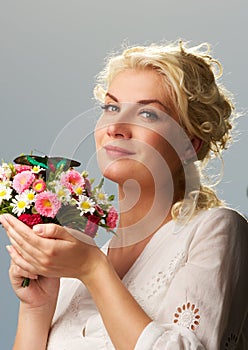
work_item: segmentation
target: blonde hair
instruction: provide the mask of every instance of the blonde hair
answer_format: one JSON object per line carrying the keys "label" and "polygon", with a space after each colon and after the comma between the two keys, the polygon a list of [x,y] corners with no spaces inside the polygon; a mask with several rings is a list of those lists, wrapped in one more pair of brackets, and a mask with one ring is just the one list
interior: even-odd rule
{"label": "blonde hair", "polygon": [[[127,48],[121,53],[108,58],[107,64],[97,78],[97,84],[94,91],[95,97],[99,100],[103,101],[107,90],[113,79],[118,73],[126,69],[152,69],[158,72],[170,97],[183,128],[191,135],[197,136],[202,142],[202,146],[197,154],[199,162],[199,164],[190,164],[192,171],[201,174],[209,159],[215,157],[221,158],[221,152],[226,149],[231,138],[231,130],[233,126],[234,108],[233,97],[218,80],[222,75],[222,66],[219,61],[211,57],[210,52],[210,46],[207,42],[194,47],[188,48],[188,43],[183,44],[181,40],[179,42],[162,45],[137,46]],[[195,210],[206,209],[217,206],[223,205],[223,203],[217,196],[214,190],[208,186],[204,185],[202,181],[199,188]],[[178,216],[183,200],[174,204],[172,211],[174,217]]]}

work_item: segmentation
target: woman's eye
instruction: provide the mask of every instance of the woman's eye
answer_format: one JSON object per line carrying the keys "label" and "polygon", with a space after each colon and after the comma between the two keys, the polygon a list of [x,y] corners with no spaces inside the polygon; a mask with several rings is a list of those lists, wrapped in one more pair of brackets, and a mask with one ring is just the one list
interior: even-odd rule
{"label": "woman's eye", "polygon": [[154,121],[158,119],[158,117],[157,113],[156,113],[153,111],[148,111],[144,110],[146,111],[141,111],[140,114],[142,117],[148,120]]}
{"label": "woman's eye", "polygon": [[100,107],[102,108],[102,109],[107,112],[117,112],[119,111],[119,107],[113,104],[106,104]]}

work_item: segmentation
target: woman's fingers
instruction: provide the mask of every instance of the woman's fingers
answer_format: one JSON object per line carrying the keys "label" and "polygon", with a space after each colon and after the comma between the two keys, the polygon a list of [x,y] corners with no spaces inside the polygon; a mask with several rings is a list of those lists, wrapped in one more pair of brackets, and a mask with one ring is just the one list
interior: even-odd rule
{"label": "woman's fingers", "polygon": [[3,215],[0,219],[2,224],[6,231],[11,243],[16,250],[27,260],[35,262],[34,261],[33,257],[37,258],[40,254],[40,242],[38,242],[39,237],[36,236],[29,227],[10,215]]}
{"label": "woman's fingers", "polygon": [[18,279],[23,280],[25,278],[29,278],[34,280],[38,279],[38,275],[36,274],[31,273],[27,271],[16,265],[12,264],[10,267],[9,272],[11,279]]}
{"label": "woman's fingers", "polygon": [[[10,251],[11,258],[13,259],[14,263],[24,270],[36,274],[53,277],[57,277],[64,271],[60,271],[61,267],[67,261],[68,255],[71,260],[75,257],[74,252],[70,250],[76,245],[76,240],[68,232],[63,233],[64,228],[53,224],[45,224],[40,226],[44,229],[37,235],[33,230],[15,218],[10,215],[3,215],[1,218],[1,222],[6,230],[11,243],[15,249]],[[68,237],[71,239],[69,240],[58,239],[62,237]],[[68,250],[69,254],[65,255]],[[58,237],[55,239],[51,238],[53,237]]]}
{"label": "woman's fingers", "polygon": [[90,272],[95,265],[96,261],[99,256],[98,248],[92,238],[79,231],[63,227],[53,224],[47,224],[37,225],[33,230],[11,215],[2,215],[0,221],[6,230],[12,245],[15,249],[9,252],[15,264],[25,271],[36,274],[48,277],[77,277]]}
{"label": "woman's fingers", "polygon": [[25,277],[33,279],[37,279],[38,277],[34,267],[25,261],[24,259],[13,246],[6,246],[11,258],[10,270],[13,276],[13,277],[18,278]]}
{"label": "woman's fingers", "polygon": [[61,226],[55,224],[49,223],[45,224],[40,224],[36,225],[33,227],[33,231],[39,236],[45,238],[54,239],[58,239],[68,241],[75,241],[72,236],[73,235],[69,234],[65,228]]}
{"label": "woman's fingers", "polygon": [[[44,275],[48,273],[50,269],[52,260],[53,262],[56,248],[54,243],[59,242],[64,243],[62,241],[40,237],[31,229],[27,226],[14,217],[10,215],[2,215],[0,219],[2,224],[6,231],[10,241],[12,248],[8,248],[11,257],[15,264],[25,271],[35,274]],[[56,225],[53,225],[55,229]]]}

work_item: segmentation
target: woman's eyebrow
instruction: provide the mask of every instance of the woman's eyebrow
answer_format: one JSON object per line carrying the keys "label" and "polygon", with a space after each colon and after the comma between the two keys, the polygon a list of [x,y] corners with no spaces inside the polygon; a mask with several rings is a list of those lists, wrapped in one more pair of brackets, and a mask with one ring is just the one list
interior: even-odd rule
{"label": "woman's eyebrow", "polygon": [[144,104],[144,105],[149,104],[156,103],[162,106],[164,110],[168,113],[170,113],[171,112],[169,108],[162,103],[162,102],[157,99],[147,99],[143,100],[137,101],[137,103]]}
{"label": "woman's eyebrow", "polygon": [[108,96],[109,97],[116,102],[119,102],[117,98],[108,92],[107,92],[105,96],[106,98]]}

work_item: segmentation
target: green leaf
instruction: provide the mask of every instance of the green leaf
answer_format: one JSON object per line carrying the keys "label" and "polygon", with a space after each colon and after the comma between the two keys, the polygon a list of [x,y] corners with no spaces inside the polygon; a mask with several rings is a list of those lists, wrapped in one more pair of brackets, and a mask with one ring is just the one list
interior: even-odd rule
{"label": "green leaf", "polygon": [[102,178],[98,186],[97,186],[99,189],[102,188],[102,187],[104,183],[104,178]]}

